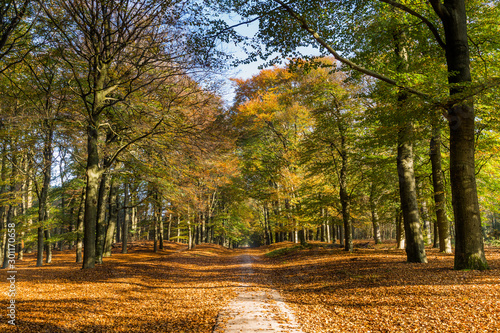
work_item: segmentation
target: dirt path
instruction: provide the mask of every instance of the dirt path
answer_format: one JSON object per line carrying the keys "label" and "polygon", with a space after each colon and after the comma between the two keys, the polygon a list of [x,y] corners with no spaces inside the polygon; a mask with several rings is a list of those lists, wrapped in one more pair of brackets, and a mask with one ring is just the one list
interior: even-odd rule
{"label": "dirt path", "polygon": [[216,325],[214,329],[214,333],[267,332],[278,332],[301,333],[303,332],[296,323],[294,315],[284,302],[278,291],[271,289],[264,289],[254,286],[250,281],[250,277],[253,273],[252,264],[252,257],[246,254],[240,256],[242,262],[241,267],[242,272],[241,277],[241,290],[235,298],[231,300],[227,307],[219,313]]}

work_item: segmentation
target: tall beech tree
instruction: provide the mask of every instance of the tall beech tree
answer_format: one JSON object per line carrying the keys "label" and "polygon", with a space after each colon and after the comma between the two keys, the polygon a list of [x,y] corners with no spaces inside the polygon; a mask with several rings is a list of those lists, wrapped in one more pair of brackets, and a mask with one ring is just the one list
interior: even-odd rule
{"label": "tall beech tree", "polygon": [[[57,32],[54,37],[60,42],[61,57],[66,66],[66,70],[73,74],[73,90],[81,101],[80,109],[85,121],[87,139],[86,192],[84,210],[84,251],[83,268],[94,268],[96,256],[96,226],[98,215],[98,196],[101,177],[113,163],[120,153],[132,144],[156,131],[162,121],[161,115],[151,127],[132,137],[124,137],[120,146],[113,151],[104,163],[100,158],[102,152],[99,144],[104,130],[112,120],[111,113],[124,111],[123,102],[127,101],[130,95],[149,86],[158,86],[168,77],[184,74],[186,70],[186,52],[180,32],[176,26],[178,15],[175,2],[85,0],[63,1],[54,0],[43,4],[44,11]],[[147,117],[148,113],[142,113],[143,121]],[[129,106],[128,111],[137,111]]]}
{"label": "tall beech tree", "polygon": [[[437,45],[445,52],[437,55],[434,59],[447,66],[449,98],[439,104],[445,108],[450,132],[450,169],[452,193],[452,202],[456,227],[455,269],[484,269],[488,267],[485,257],[475,175],[474,143],[475,123],[474,103],[472,97],[469,47],[467,33],[468,26],[465,0],[431,0],[425,3],[411,3],[389,0],[379,0],[389,6],[390,10],[408,14],[421,21],[428,30],[426,37],[433,45]],[[377,15],[372,2],[366,1],[341,2],[319,1],[298,1],[290,3],[280,0],[275,0],[260,2],[241,2],[228,0],[223,3],[250,21],[260,19],[260,26],[256,37],[266,45],[266,51],[258,50],[248,58],[259,56],[267,57],[276,51],[289,55],[296,55],[295,49],[299,46],[314,44],[320,46],[324,52],[329,53],[346,66],[420,97],[430,102],[434,102],[440,98],[408,85],[399,78],[390,78],[391,74],[386,74],[369,69],[366,65],[360,65],[342,56],[337,50],[345,47],[349,39],[355,39],[354,31],[344,18],[366,17],[372,15]],[[339,41],[335,39],[335,35],[349,37]],[[227,26],[221,33],[231,29]],[[486,2],[482,6],[490,6]]]}
{"label": "tall beech tree", "polygon": [[[338,186],[342,220],[344,228],[344,250],[353,251],[352,218],[351,214],[352,198],[357,186],[363,178],[363,167],[360,163],[356,163],[356,155],[355,146],[360,143],[355,133],[363,131],[356,127],[357,119],[363,111],[363,107],[357,95],[361,90],[362,85],[349,84],[347,76],[341,72],[331,73],[331,67],[313,70],[309,73],[300,73],[299,76],[304,76],[304,80],[299,85],[299,90],[304,99],[303,103],[311,110],[311,115],[315,121],[311,132],[306,137],[302,158],[312,173],[318,173],[333,174],[328,177],[335,179],[334,184]],[[323,59],[323,63],[335,66],[336,62],[332,59]]]}

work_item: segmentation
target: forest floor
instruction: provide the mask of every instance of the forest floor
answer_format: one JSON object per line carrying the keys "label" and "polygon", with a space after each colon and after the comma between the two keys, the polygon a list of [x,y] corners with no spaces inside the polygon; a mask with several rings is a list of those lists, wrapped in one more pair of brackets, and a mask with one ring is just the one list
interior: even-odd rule
{"label": "forest floor", "polygon": [[291,243],[282,243],[256,249],[229,250],[213,245],[200,245],[187,252],[185,245],[166,242],[164,250],[152,254],[151,242],[135,242],[127,254],[115,253],[102,264],[91,270],[81,270],[73,251],[54,251],[53,263],[37,269],[34,254],[28,254],[23,261],[17,261],[16,328],[7,324],[7,283],[1,283],[0,303],[4,304],[0,332],[213,332],[218,315],[241,292],[243,271],[241,260],[243,254],[252,256],[252,273],[248,281],[254,289],[279,291],[287,305],[294,312],[301,329],[308,332],[500,332],[500,248],[486,248],[486,256],[491,269],[484,271],[453,271],[453,255],[441,254],[435,249],[427,249],[429,264],[406,264],[404,251],[394,249],[394,243],[374,245],[372,241],[356,242],[353,253],[346,253],[339,248],[316,243],[304,249]]}

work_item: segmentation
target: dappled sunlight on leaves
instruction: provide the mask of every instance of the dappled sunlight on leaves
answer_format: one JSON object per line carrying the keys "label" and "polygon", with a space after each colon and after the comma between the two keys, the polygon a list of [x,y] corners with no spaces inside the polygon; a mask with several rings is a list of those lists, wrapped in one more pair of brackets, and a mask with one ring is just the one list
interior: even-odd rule
{"label": "dappled sunlight on leaves", "polygon": [[[19,263],[17,286],[18,290],[17,303],[18,314],[17,329],[22,332],[211,332],[218,312],[233,295],[240,278],[232,271],[239,269],[229,251],[213,245],[202,245],[191,251],[185,251],[186,246],[173,243],[166,243],[165,249],[157,254],[152,252],[152,243],[134,243],[128,254],[114,253],[111,258],[106,258],[104,264],[90,270],[80,270],[80,264],[75,264],[72,250],[54,254],[53,264],[38,268],[34,267],[35,259],[33,255],[28,255],[25,261]],[[8,327],[3,322],[0,331],[4,331]]]}
{"label": "dappled sunlight on leaves", "polygon": [[383,244],[375,249],[358,248],[352,253],[347,253],[338,248],[324,247],[317,244],[310,249],[291,251],[287,254],[261,260],[254,268],[260,272],[260,276],[272,280],[276,288],[280,290],[292,309],[296,312],[296,317],[306,332],[493,332],[500,330],[500,249],[488,248],[486,254],[491,270],[485,271],[453,271],[453,255],[440,254],[434,249],[428,249],[429,264],[406,264],[404,251],[394,250],[392,244]]}

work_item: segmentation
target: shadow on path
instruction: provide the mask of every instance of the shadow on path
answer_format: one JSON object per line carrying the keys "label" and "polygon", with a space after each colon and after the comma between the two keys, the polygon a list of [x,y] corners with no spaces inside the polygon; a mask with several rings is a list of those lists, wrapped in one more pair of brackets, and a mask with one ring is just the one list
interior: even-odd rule
{"label": "shadow on path", "polygon": [[298,325],[292,312],[284,302],[280,294],[275,289],[265,289],[257,287],[254,283],[251,283],[251,275],[254,274],[252,267],[252,255],[244,254],[239,257],[241,264],[241,285],[242,289],[234,299],[230,301],[227,307],[219,313],[216,324],[214,328],[214,333],[267,332],[277,332],[302,333]]}

